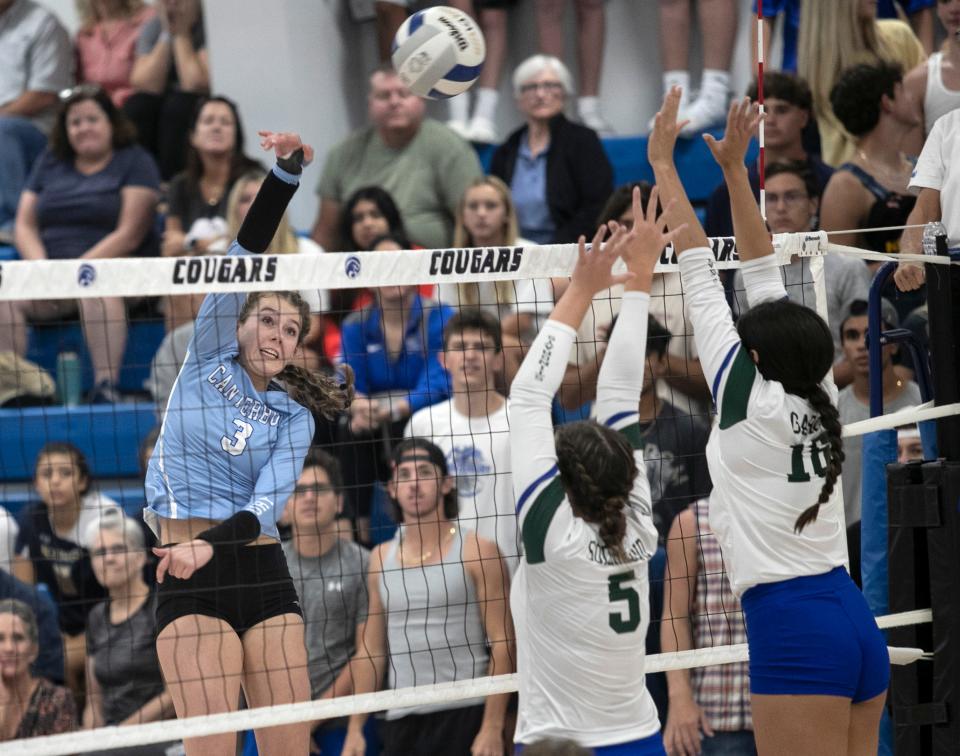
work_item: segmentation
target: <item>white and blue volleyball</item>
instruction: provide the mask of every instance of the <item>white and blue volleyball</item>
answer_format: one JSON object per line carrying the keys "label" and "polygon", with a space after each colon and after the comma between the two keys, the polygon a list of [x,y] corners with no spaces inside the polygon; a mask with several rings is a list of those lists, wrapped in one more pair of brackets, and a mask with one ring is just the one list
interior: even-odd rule
{"label": "white and blue volleyball", "polygon": [[478,79],[485,57],[485,41],[478,25],[468,14],[450,7],[436,6],[411,14],[400,27],[393,41],[392,62],[401,79],[414,94],[428,99],[445,99],[465,92]]}

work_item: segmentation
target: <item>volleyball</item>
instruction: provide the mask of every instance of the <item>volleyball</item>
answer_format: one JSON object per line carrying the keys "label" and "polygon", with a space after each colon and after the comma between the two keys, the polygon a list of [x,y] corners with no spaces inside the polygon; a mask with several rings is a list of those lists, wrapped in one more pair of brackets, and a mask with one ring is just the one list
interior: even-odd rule
{"label": "volleyball", "polygon": [[428,99],[445,99],[458,95],[470,88],[480,74],[485,57],[485,41],[478,25],[468,14],[451,7],[435,6],[415,13],[408,17],[398,30],[392,45],[392,62],[401,79],[414,94]]}

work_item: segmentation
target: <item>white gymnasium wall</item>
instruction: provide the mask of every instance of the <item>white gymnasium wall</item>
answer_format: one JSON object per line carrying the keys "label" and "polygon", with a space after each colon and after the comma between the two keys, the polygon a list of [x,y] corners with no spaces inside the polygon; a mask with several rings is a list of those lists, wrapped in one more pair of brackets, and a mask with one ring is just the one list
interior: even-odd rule
{"label": "white gymnasium wall", "polygon": [[[257,154],[256,129],[298,129],[318,150],[321,163],[323,153],[365,120],[366,77],[376,64],[375,34],[372,21],[355,22],[350,14],[348,0],[204,0],[214,90],[238,101],[247,131],[248,153]],[[607,31],[601,97],[604,114],[619,134],[645,133],[647,123],[661,99],[657,18],[658,0],[607,0]],[[532,0],[522,0],[511,10],[509,34],[511,52],[502,85],[498,125],[502,137],[520,123],[509,85],[509,74],[517,63],[537,50]],[[738,0],[740,22],[733,65],[735,90],[742,91],[750,77],[750,0]],[[316,212],[316,199],[311,191],[320,171],[316,166],[308,172],[307,186],[296,196],[292,208],[292,219],[299,228],[310,227]],[[77,27],[74,0],[40,0],[59,14],[71,31]],[[571,66],[576,76],[573,13],[570,7],[566,19]],[[698,43],[692,43],[694,82],[699,72]],[[445,117],[444,105],[431,105],[432,114]]]}

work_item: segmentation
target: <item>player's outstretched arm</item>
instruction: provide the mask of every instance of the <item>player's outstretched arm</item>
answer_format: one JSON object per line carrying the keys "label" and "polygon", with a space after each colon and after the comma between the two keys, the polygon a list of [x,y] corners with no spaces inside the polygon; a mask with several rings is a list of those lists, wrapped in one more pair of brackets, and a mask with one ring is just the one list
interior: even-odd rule
{"label": "player's outstretched arm", "polygon": [[728,188],[738,254],[741,261],[747,298],[751,307],[765,301],[782,299],[787,296],[782,277],[773,254],[773,245],[749,182],[745,161],[746,153],[761,116],[748,97],[730,104],[724,138],[718,141],[711,135],[705,133],[704,138],[715,160],[721,168]]}
{"label": "player's outstretched arm", "polygon": [[773,254],[772,243],[750,186],[745,159],[747,150],[761,118],[757,108],[748,97],[730,104],[723,140],[717,140],[710,134],[702,135],[715,160],[722,170],[729,193],[731,211],[739,256],[742,262]]}
{"label": "player's outstretched arm", "polygon": [[674,242],[679,254],[688,249],[709,246],[709,241],[695,213],[679,177],[674,161],[674,150],[680,130],[687,122],[677,122],[682,88],[675,86],[666,94],[661,109],[655,116],[653,129],[648,140],[648,159],[653,169],[661,200],[666,205],[674,203],[667,219],[669,228],[681,230]]}

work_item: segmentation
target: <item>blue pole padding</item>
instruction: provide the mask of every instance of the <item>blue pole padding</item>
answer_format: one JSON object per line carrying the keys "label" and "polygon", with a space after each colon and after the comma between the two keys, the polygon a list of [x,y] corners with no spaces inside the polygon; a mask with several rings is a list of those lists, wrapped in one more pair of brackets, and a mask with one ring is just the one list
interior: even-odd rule
{"label": "blue pole padding", "polygon": [[861,568],[863,592],[874,615],[888,614],[888,533],[886,465],[897,460],[897,435],[895,430],[883,430],[863,435],[862,445]]}

